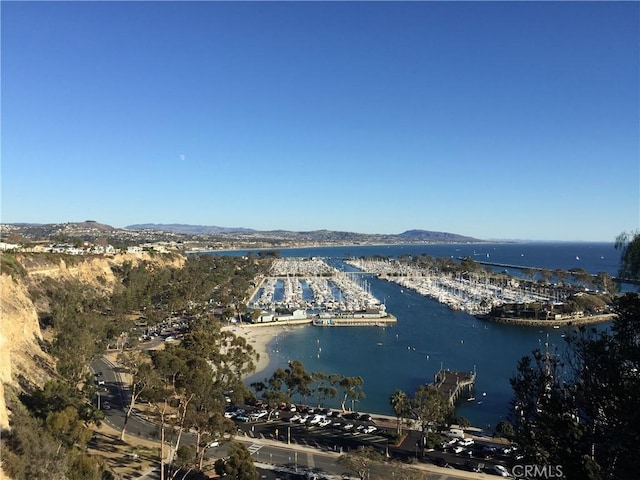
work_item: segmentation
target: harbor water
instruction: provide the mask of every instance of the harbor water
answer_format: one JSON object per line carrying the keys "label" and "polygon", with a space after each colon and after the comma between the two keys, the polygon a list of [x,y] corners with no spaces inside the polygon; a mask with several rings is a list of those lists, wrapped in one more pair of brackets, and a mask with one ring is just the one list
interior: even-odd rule
{"label": "harbor water", "polygon": [[[468,418],[474,426],[493,428],[500,420],[507,419],[512,395],[509,379],[515,374],[518,360],[548,342],[550,349],[564,350],[564,329],[525,327],[484,322],[464,312],[452,310],[437,302],[394,284],[369,275],[368,280],[372,294],[385,303],[388,311],[398,318],[397,325],[382,327],[343,327],[325,328],[309,326],[284,327],[268,346],[270,361],[269,369],[252,377],[249,382],[264,379],[280,366],[285,367],[290,360],[301,360],[307,370],[363,377],[366,398],[353,405],[355,410],[393,415],[388,399],[395,390],[400,389],[410,394],[421,384],[432,382],[437,371],[443,368],[477,373],[474,400],[458,402],[456,414]],[[336,247],[302,248],[281,250],[282,257],[325,257],[328,263],[345,270],[352,269],[340,261],[345,257],[415,255],[425,253],[434,257],[456,257],[469,256],[482,261],[551,269],[581,268],[590,273],[605,272],[613,276],[618,272],[619,254],[610,243],[510,243],[504,244]],[[245,250],[224,254],[247,254]],[[607,323],[597,328],[608,328]]]}

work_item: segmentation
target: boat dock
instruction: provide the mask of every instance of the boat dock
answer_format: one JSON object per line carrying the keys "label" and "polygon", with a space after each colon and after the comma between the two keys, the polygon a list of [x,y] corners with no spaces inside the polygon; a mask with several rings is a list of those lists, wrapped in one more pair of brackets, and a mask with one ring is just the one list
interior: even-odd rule
{"label": "boat dock", "polygon": [[465,372],[453,371],[446,369],[442,369],[435,374],[434,385],[439,391],[447,395],[450,404],[454,405],[462,393],[470,393],[474,386],[476,377],[475,367],[473,372]]}
{"label": "boat dock", "polygon": [[366,317],[362,318],[348,317],[336,317],[324,318],[320,317],[313,320],[312,324],[315,326],[326,327],[332,327],[347,326],[351,327],[366,326],[371,326],[384,327],[396,324],[397,320],[395,316],[388,314],[383,317]]}

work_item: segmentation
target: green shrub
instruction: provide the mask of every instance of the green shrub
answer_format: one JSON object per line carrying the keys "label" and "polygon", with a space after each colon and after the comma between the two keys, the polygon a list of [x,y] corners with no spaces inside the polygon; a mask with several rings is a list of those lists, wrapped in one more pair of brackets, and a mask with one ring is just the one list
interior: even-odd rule
{"label": "green shrub", "polygon": [[0,272],[10,275],[16,280],[25,277],[27,273],[25,269],[15,257],[13,254],[7,253],[2,253],[0,257]]}

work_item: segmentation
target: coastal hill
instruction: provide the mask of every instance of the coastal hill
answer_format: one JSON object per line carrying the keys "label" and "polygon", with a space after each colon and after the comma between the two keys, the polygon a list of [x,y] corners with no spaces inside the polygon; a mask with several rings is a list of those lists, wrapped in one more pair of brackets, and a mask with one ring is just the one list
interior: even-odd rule
{"label": "coastal hill", "polygon": [[55,224],[39,224],[17,223],[0,225],[0,232],[3,242],[12,244],[25,243],[61,243],[78,244],[83,242],[98,243],[106,243],[116,246],[127,246],[158,242],[171,242],[180,246],[185,250],[243,248],[278,248],[310,246],[442,243],[478,243],[483,241],[476,238],[445,232],[415,229],[396,234],[370,234],[329,230],[299,231],[278,230],[262,231],[241,227],[227,227],[179,224],[136,224],[121,228],[114,227],[91,220],[80,222],[71,222]]}
{"label": "coastal hill", "polygon": [[22,388],[28,385],[43,385],[53,374],[53,360],[41,347],[43,336],[41,331],[40,320],[50,314],[52,306],[46,294],[47,289],[55,285],[67,285],[78,281],[88,290],[101,294],[111,294],[119,283],[113,271],[121,268],[126,263],[135,266],[141,264],[162,267],[181,268],[187,259],[181,255],[151,255],[147,253],[119,254],[109,257],[97,256],[79,256],[16,254],[10,257],[3,257],[0,278],[0,290],[2,294],[0,305],[0,396],[0,428],[7,428],[9,419],[5,398],[6,388]]}
{"label": "coastal hill", "polygon": [[341,243],[361,243],[365,244],[384,243],[473,243],[483,241],[475,238],[452,233],[414,229],[398,234],[368,234],[352,232],[334,231],[324,229],[311,231],[294,231],[280,230],[260,231],[247,228],[174,224],[138,224],[129,226],[125,229],[162,231],[188,235],[241,235],[245,238],[248,236],[258,238],[285,239],[296,242]]}

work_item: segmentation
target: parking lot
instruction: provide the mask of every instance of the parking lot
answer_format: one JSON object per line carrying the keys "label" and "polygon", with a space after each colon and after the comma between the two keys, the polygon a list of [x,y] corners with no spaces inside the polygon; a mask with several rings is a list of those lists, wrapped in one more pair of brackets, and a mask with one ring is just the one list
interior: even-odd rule
{"label": "parking lot", "polygon": [[380,454],[422,462],[428,462],[443,467],[502,476],[502,467],[506,467],[519,457],[517,450],[511,446],[497,446],[488,439],[484,441],[471,439],[468,435],[464,438],[451,438],[433,451],[427,452],[423,455],[418,447],[421,436],[420,432],[410,431],[401,446],[390,445],[391,433],[395,433],[395,428],[379,428],[370,415],[351,412],[344,414],[333,410],[298,407],[292,412],[289,408],[270,412],[260,406],[235,409],[231,406],[226,414],[237,422],[238,432],[251,438],[261,438],[278,441],[284,444],[297,444],[313,447],[320,450],[342,453],[365,446],[374,447]]}

